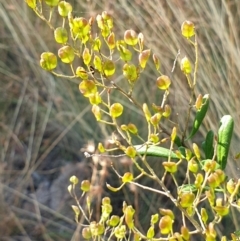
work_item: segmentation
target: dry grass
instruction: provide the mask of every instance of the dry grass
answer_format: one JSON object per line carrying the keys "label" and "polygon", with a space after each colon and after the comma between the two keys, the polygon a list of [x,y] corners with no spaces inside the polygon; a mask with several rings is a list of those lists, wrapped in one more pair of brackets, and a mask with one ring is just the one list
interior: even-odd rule
{"label": "dry grass", "polygon": [[[0,233],[4,232],[6,238],[16,236],[23,236],[28,240],[69,240],[76,227],[73,221],[50,209],[36,202],[26,190],[34,188],[33,174],[37,173],[54,179],[61,173],[60,167],[65,166],[67,162],[75,162],[83,158],[79,150],[90,139],[101,141],[111,134],[111,130],[103,127],[99,128],[91,115],[88,103],[79,93],[76,82],[58,79],[40,69],[38,61],[41,52],[47,50],[56,50],[46,25],[34,16],[23,1],[12,0],[6,1],[0,0],[0,36],[0,51],[1,55],[0,64],[0,130],[1,152],[0,175],[1,180],[0,193],[0,217]],[[181,127],[185,124],[184,111],[187,106],[189,93],[185,78],[177,66],[173,74],[171,74],[172,64],[180,48],[181,54],[179,60],[186,55],[194,58],[192,50],[182,38],[180,32],[181,23],[187,19],[194,22],[198,31],[199,53],[199,65],[197,89],[197,93],[209,93],[211,97],[211,110],[205,120],[202,135],[209,129],[217,130],[220,117],[225,114],[230,114],[234,117],[236,125],[234,138],[232,143],[228,169],[229,176],[239,177],[239,171],[232,156],[238,152],[238,146],[240,135],[239,117],[240,103],[238,99],[240,70],[239,57],[239,49],[240,37],[239,21],[240,2],[236,0],[209,1],[205,0],[199,1],[175,0],[165,1],[153,0],[149,1],[139,0],[93,1],[71,1],[75,7],[74,15],[81,16],[93,16],[106,9],[113,15],[117,31],[123,34],[124,30],[131,28],[144,34],[146,45],[161,58],[162,72],[172,76],[173,85],[170,100],[174,108],[174,120],[178,121]],[[154,85],[156,74],[150,66],[150,71],[140,80],[135,94],[141,102],[148,101],[159,103],[161,99]],[[138,202],[137,197],[141,198],[141,205],[152,207],[155,203],[164,201],[155,196],[148,197],[144,192],[129,194],[129,190],[125,190],[125,198],[130,202],[134,199],[136,206]],[[33,212],[23,210],[23,201],[31,202],[35,208]],[[237,213],[233,218],[234,227],[231,231],[239,229],[239,219]],[[134,108],[128,110],[131,117],[138,116],[138,112]],[[147,224],[149,220],[139,219],[143,226]],[[146,209],[144,214],[153,213],[153,209]],[[65,74],[68,70],[63,67],[59,70]],[[143,121],[139,120],[138,125],[143,127]],[[153,162],[157,170],[159,164]],[[130,117],[126,117],[125,122],[127,123]],[[42,212],[48,213],[45,218]],[[219,232],[224,229],[220,225]],[[201,140],[201,135],[195,141]],[[62,187],[66,189],[68,184]]]}

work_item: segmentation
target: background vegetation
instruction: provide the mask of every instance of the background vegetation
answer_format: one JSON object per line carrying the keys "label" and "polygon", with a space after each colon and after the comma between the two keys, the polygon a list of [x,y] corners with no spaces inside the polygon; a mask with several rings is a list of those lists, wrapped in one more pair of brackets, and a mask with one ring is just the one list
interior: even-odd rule
{"label": "background vegetation", "polygon": [[[39,56],[43,51],[56,50],[56,46],[52,41],[53,37],[46,24],[36,17],[23,0],[0,0],[0,69],[0,129],[1,154],[0,171],[0,233],[4,235],[3,240],[70,240],[76,228],[72,212],[69,207],[71,203],[67,195],[68,177],[76,170],[76,175],[90,177],[92,170],[94,175],[92,181],[99,184],[96,188],[96,194],[106,194],[102,186],[106,179],[111,181],[114,176],[104,173],[104,165],[98,168],[84,158],[80,149],[90,148],[89,142],[94,143],[107,139],[112,131],[102,126],[98,126],[90,111],[87,101],[79,94],[77,82],[56,78],[39,68]],[[95,16],[105,10],[112,14],[118,34],[123,35],[124,31],[131,28],[144,34],[147,46],[161,58],[162,72],[170,75],[175,57],[180,49],[180,59],[185,56],[194,56],[180,36],[180,25],[186,19],[193,21],[198,31],[199,50],[198,91],[202,93],[209,93],[211,97],[210,111],[204,122],[206,130],[202,129],[202,136],[208,128],[217,131],[220,116],[231,113],[236,123],[231,149],[231,160],[228,166],[228,176],[239,177],[238,163],[232,158],[239,150],[240,127],[239,122],[239,78],[240,74],[239,53],[240,33],[239,24],[240,2],[236,0],[207,1],[181,0],[159,1],[123,0],[105,1],[87,0],[85,1],[70,1],[75,8],[73,13],[77,16]],[[184,109],[187,105],[189,92],[185,78],[181,72],[178,64],[172,76],[173,86],[170,100],[174,108],[175,119],[182,125],[185,121]],[[157,94],[154,83],[156,75],[151,69],[140,82],[136,95],[143,100],[150,98],[156,104],[160,98]],[[165,201],[153,196],[149,197],[143,193],[126,190],[123,197],[138,206],[153,207],[155,203]],[[228,232],[240,229],[238,213],[229,220],[235,227],[219,227],[219,232]],[[128,165],[127,160],[122,159],[118,162],[120,169]],[[153,210],[144,208],[145,215],[149,217]],[[150,221],[140,217],[139,222],[144,228],[144,223]],[[122,199],[116,196],[116,205],[121,205]],[[135,110],[130,108],[129,113],[135,115]],[[196,136],[196,142],[201,141],[201,136]],[[67,73],[62,65],[60,71]],[[159,165],[153,159],[153,165]],[[142,124],[140,118],[138,127]],[[54,18],[56,25],[58,19]],[[109,160],[101,160],[105,163]],[[141,199],[143,203],[137,203]]]}

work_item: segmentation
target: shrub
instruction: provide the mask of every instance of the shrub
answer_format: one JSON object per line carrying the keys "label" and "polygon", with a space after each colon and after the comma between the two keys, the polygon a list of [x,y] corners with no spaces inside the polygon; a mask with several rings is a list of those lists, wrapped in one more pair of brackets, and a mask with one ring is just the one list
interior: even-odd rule
{"label": "shrub", "polygon": [[[93,156],[106,156],[114,158],[125,154],[131,161],[134,168],[122,174],[113,166],[112,168],[121,182],[120,186],[114,187],[110,184],[105,185],[110,191],[117,192],[130,184],[165,197],[176,207],[178,211],[163,208],[159,203],[159,212],[151,215],[149,225],[144,232],[139,229],[136,222],[135,207],[123,201],[122,216],[113,215],[113,208],[110,197],[103,197],[101,207],[101,216],[97,221],[92,214],[91,187],[90,181],[86,180],[79,184],[83,194],[80,198],[76,196],[75,189],[78,185],[78,178],[74,176],[70,178],[69,192],[76,201],[76,205],[72,206],[76,222],[83,225],[81,232],[84,239],[101,240],[115,238],[119,240],[189,240],[193,237],[202,238],[208,241],[218,240],[217,226],[225,216],[230,214],[233,207],[238,209],[240,204],[239,193],[240,180],[229,179],[225,172],[234,125],[232,115],[225,115],[221,118],[218,133],[208,130],[202,144],[192,143],[193,138],[202,126],[210,104],[210,95],[206,93],[196,94],[198,63],[198,42],[194,24],[190,21],[184,21],[181,27],[182,36],[186,39],[185,44],[192,47],[195,52],[195,63],[191,63],[192,56],[182,58],[180,67],[186,78],[190,94],[189,105],[186,113],[179,112],[186,120],[184,127],[171,120],[173,106],[170,105],[172,79],[168,75],[162,72],[159,57],[147,48],[143,34],[130,29],[126,30],[121,39],[114,30],[114,21],[111,15],[105,11],[93,18],[73,17],[71,4],[65,1],[53,0],[44,1],[26,0],[27,4],[42,20],[46,22],[52,31],[56,44],[60,44],[58,54],[47,52],[42,53],[40,61],[41,67],[58,77],[78,80],[80,93],[88,99],[92,107],[92,112],[98,122],[110,126],[118,133],[121,138],[113,134],[110,142],[111,148],[99,142],[98,151]],[[149,62],[154,63],[156,76],[155,86],[163,99],[158,103],[142,103],[134,92],[139,83],[144,72],[149,66]],[[145,132],[141,133],[139,126],[134,122],[134,118],[127,123],[121,121],[128,104],[139,111],[139,118],[143,118]],[[151,165],[149,159],[156,156],[158,162],[162,161],[163,172],[160,176]],[[55,27],[51,22],[54,7],[58,7],[58,13],[62,18],[62,24]],[[57,68],[60,64],[68,64],[72,75],[65,75],[58,73]],[[157,184],[158,188],[145,185],[140,182],[140,178],[150,179]],[[50,7],[50,14],[47,19],[41,11],[43,3]],[[116,93],[121,94],[125,101],[115,101]],[[125,77],[120,83],[116,82],[116,77],[121,75]],[[238,240],[238,233],[231,233],[232,240]],[[173,184],[170,189],[165,183],[171,178]],[[174,71],[179,55],[177,55],[173,64],[172,73]],[[85,198],[86,209],[78,200]],[[120,151],[124,154],[110,154],[114,151]],[[181,179],[181,172],[185,172],[185,180]],[[192,123],[190,117],[193,112],[195,117]],[[164,128],[164,123],[169,123],[170,128]],[[175,227],[174,222],[181,223],[180,227]],[[220,240],[227,240],[226,236],[222,236]],[[87,157],[92,156],[86,152]],[[80,222],[81,218],[85,221]]]}

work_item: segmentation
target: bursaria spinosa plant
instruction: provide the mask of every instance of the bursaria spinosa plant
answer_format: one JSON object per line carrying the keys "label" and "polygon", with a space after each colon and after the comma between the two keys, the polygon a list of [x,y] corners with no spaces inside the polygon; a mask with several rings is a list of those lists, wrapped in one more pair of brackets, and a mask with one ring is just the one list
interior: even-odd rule
{"label": "bursaria spinosa plant", "polygon": [[[186,121],[183,127],[171,120],[172,107],[167,100],[172,97],[170,92],[172,81],[168,73],[161,73],[161,62],[158,56],[145,46],[144,35],[128,28],[120,37],[114,30],[114,21],[112,16],[106,11],[88,19],[81,17],[73,17],[72,12],[73,8],[71,4],[65,1],[53,0],[25,0],[28,5],[49,27],[58,48],[58,53],[48,52],[42,53],[40,59],[40,67],[58,77],[78,80],[80,94],[87,98],[92,106],[92,112],[97,121],[113,127],[125,142],[120,141],[114,134],[110,143],[114,146],[110,149],[100,142],[98,146],[98,156],[107,155],[111,157],[111,151],[119,150],[130,159],[138,172],[127,172],[121,175],[113,168],[122,184],[116,188],[110,183],[106,184],[108,189],[115,193],[120,190],[126,185],[131,184],[166,197],[180,211],[181,215],[177,215],[174,210],[164,209],[159,202],[159,212],[152,215],[146,232],[140,231],[135,221],[136,217],[135,208],[126,202],[123,203],[122,216],[113,215],[113,208],[110,197],[103,197],[101,217],[97,220],[92,220],[91,201],[91,182],[86,180],[79,184],[82,194],[80,198],[76,196],[75,189],[79,187],[78,177],[72,176],[67,190],[76,201],[76,205],[72,206],[75,216],[75,220],[82,226],[81,233],[83,238],[87,240],[185,240],[203,239],[207,241],[222,240],[239,240],[237,232],[222,237],[218,236],[216,227],[234,208],[238,210],[240,206],[239,190],[240,180],[236,180],[226,176],[225,171],[234,125],[233,118],[228,113],[221,118],[218,133],[209,130],[201,143],[193,143],[193,138],[199,131],[208,112],[211,98],[208,93],[197,93],[198,47],[198,41],[194,24],[190,21],[184,21],[180,29],[186,45],[191,46],[195,51],[195,56],[184,56],[180,62],[180,68],[185,76],[191,96],[188,103],[188,111],[184,113]],[[134,88],[139,82],[143,73],[151,63],[156,70],[155,86],[162,98],[161,103],[141,103],[134,95]],[[139,117],[145,119],[146,138],[143,138],[137,123],[132,122],[124,123],[122,119],[127,102],[139,111]],[[163,176],[158,176],[147,160],[152,157],[157,157],[164,170]],[[140,177],[154,180],[159,185],[157,189],[138,183]],[[60,63],[68,65],[72,75],[64,75],[59,73],[57,68]],[[52,14],[57,13],[63,20],[57,27],[52,25]],[[119,67],[124,78],[124,85],[120,85],[115,81]],[[117,91],[127,100],[123,103],[115,101],[114,95]],[[166,178],[171,176],[175,190],[166,187]],[[172,129],[162,130],[162,123],[171,121]],[[49,16],[45,16],[42,11],[43,5],[47,5],[49,9]],[[179,178],[179,170],[183,170],[186,175],[185,179]],[[85,198],[87,208],[84,209],[79,200]],[[173,225],[177,221],[182,225],[178,228]],[[168,137],[162,138],[160,133],[164,132]],[[189,116],[195,115],[193,122]],[[195,63],[191,63],[190,59],[195,59]]]}

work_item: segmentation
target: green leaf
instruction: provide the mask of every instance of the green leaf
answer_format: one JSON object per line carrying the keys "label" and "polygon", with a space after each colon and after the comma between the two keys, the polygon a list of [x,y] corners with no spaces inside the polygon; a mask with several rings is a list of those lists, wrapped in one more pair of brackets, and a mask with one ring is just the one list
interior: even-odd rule
{"label": "green leaf", "polygon": [[226,166],[228,157],[229,150],[233,132],[234,124],[233,118],[229,115],[226,115],[221,118],[220,125],[218,132],[217,154],[217,158],[218,162],[221,167],[222,170],[224,170]]}
{"label": "green leaf", "polygon": [[193,124],[192,129],[189,135],[186,139],[187,140],[193,137],[197,132],[203,121],[203,119],[204,119],[209,107],[209,101],[210,99],[209,94],[206,94],[205,96],[204,94],[202,106],[199,110],[197,110]]}
{"label": "green leaf", "polygon": [[205,159],[212,159],[212,158],[214,154],[214,133],[211,129],[207,134],[205,140],[202,144],[202,148],[204,152],[205,156]]}
{"label": "green leaf", "polygon": [[174,140],[174,143],[179,147],[183,146],[182,145],[182,142],[179,136],[177,135]]}
{"label": "green leaf", "polygon": [[179,159],[179,158],[174,152],[169,150],[169,149],[162,147],[150,145],[149,146],[143,145],[135,145],[134,147],[136,150],[138,154],[143,155],[150,156],[161,157],[168,158],[169,156],[173,159]]}

